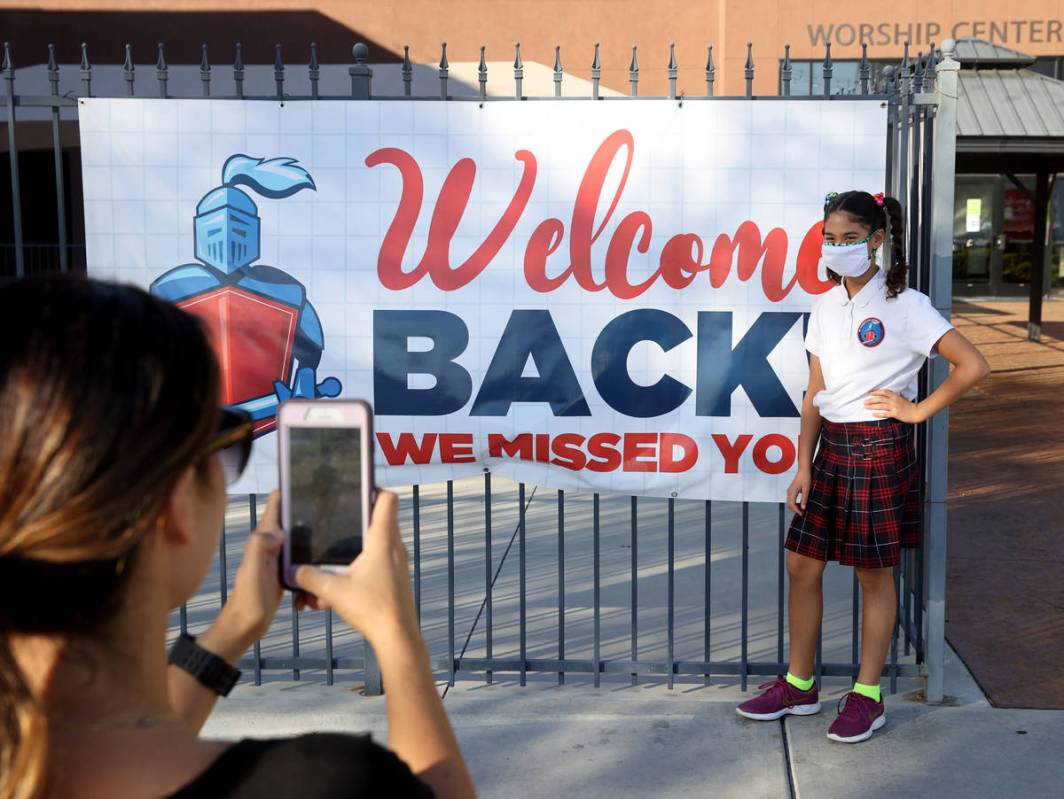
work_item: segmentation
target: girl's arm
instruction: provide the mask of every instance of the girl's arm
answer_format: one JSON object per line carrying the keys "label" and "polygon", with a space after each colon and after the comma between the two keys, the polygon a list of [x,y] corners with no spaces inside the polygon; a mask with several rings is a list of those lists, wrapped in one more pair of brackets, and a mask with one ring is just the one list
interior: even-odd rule
{"label": "girl's arm", "polygon": [[804,513],[811,481],[812,462],[822,421],[818,409],[813,403],[813,397],[825,388],[822,370],[817,356],[810,354],[809,371],[809,380],[802,407],[798,460],[798,471],[787,492],[787,506],[791,511],[800,515]]}
{"label": "girl's arm", "polygon": [[951,373],[928,397],[917,403],[912,403],[894,392],[882,389],[873,391],[865,402],[865,406],[873,410],[877,418],[895,418],[908,423],[921,423],[965,394],[978,382],[990,373],[990,367],[982,354],[960,333],[954,329],[947,332],[936,344],[935,350],[953,366]]}

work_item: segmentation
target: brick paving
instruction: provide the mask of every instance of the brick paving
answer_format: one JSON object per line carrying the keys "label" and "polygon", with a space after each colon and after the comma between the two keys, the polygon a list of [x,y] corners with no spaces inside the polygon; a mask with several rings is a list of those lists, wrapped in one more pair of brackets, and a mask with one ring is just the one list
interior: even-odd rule
{"label": "brick paving", "polygon": [[995,707],[1064,708],[1064,425],[1064,300],[1045,303],[1041,343],[1026,340],[1027,302],[956,302],[953,321],[958,330],[975,343],[989,360],[993,373],[951,409],[949,524],[947,559],[947,636]]}

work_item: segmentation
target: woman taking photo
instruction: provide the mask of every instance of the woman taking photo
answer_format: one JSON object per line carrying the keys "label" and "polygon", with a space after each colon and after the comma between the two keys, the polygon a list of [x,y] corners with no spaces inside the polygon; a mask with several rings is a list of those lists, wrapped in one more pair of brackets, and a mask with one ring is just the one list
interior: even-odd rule
{"label": "woman taking photo", "polygon": [[[250,428],[241,418],[219,408],[219,372],[204,333],[193,317],[135,288],[61,277],[17,281],[0,287],[0,510],[0,799],[194,797],[474,796],[473,787],[434,685],[415,616],[394,494],[381,493],[362,554],[344,577],[304,567],[297,579],[307,593],[296,601],[300,607],[331,607],[373,644],[387,684],[388,749],[360,736],[312,735],[277,740],[204,741],[197,734],[218,696],[180,668],[168,665],[165,638],[169,613],[196,592],[214,556],[225,512],[227,483],[238,477],[250,450]],[[252,534],[229,601],[197,645],[232,665],[266,631],[281,599],[277,562],[281,542],[277,495],[271,495],[260,527]]]}

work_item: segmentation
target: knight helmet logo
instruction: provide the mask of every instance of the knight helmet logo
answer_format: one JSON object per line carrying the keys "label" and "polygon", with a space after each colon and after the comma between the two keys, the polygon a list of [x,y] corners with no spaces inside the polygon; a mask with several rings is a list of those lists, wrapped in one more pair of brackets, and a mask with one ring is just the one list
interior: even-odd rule
{"label": "knight helmet logo", "polygon": [[279,268],[255,263],[260,257],[261,226],[256,203],[241,186],[269,199],[283,199],[305,189],[317,190],[311,175],[292,158],[283,157],[264,159],[235,153],[222,166],[222,184],[205,194],[197,205],[193,222],[196,262],[182,264],[162,274],[151,283],[150,293],[172,302],[204,320],[222,371],[222,402],[245,410],[253,419],[256,436],[274,429],[278,404],[289,397],[312,398],[339,396],[341,385],[336,377],[326,377],[318,383],[317,372],[325,345],[321,323],[302,283]]}

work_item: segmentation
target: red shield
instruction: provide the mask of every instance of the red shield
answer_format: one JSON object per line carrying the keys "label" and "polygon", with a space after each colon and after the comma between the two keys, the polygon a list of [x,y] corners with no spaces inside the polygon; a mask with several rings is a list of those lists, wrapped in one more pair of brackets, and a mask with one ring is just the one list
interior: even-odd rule
{"label": "red shield", "polygon": [[[234,286],[223,286],[209,292],[180,301],[176,305],[204,320],[221,370],[221,401],[226,404],[235,404],[274,393],[274,380],[288,383],[293,359],[293,347],[300,309],[274,299]],[[255,423],[255,434],[260,435],[275,428],[275,415]]]}

